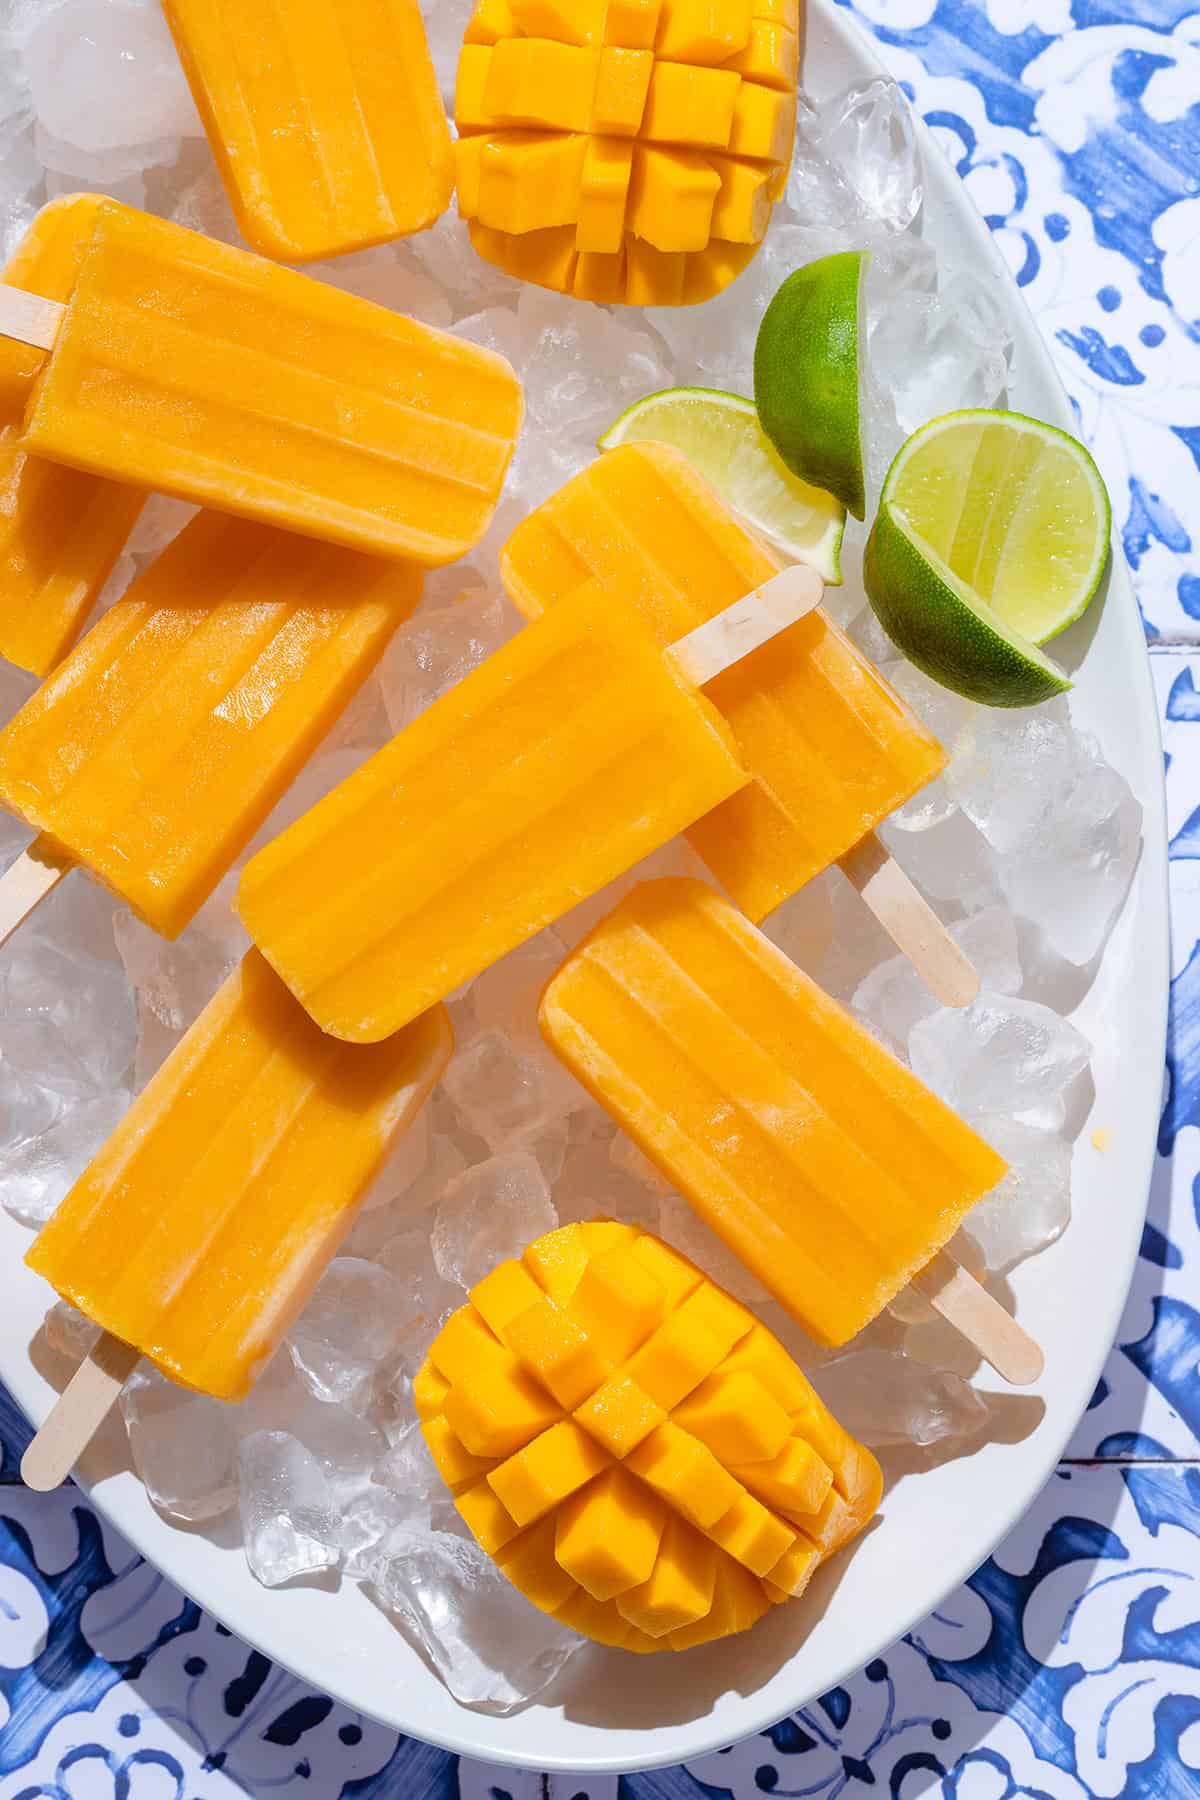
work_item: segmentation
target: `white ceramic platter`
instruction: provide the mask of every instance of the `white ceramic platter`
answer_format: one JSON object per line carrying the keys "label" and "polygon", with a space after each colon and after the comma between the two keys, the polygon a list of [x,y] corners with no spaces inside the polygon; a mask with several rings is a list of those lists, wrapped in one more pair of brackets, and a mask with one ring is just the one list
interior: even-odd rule
{"label": "white ceramic platter", "polygon": [[[1077,1020],[1095,1043],[1096,1109],[1076,1148],[1073,1223],[1056,1247],[1019,1269],[1013,1281],[1021,1318],[1046,1347],[1047,1365],[1039,1400],[1009,1400],[1015,1442],[987,1441],[973,1453],[900,1481],[886,1499],[881,1520],[851,1554],[836,1561],[801,1604],[779,1610],[750,1635],[680,1657],[636,1658],[596,1651],[553,1701],[501,1720],[462,1710],[359,1588],[263,1590],[248,1573],[241,1551],[169,1525],[153,1511],[133,1474],[92,1469],[91,1499],[146,1557],[244,1639],[315,1685],[397,1729],[469,1755],[541,1769],[625,1770],[686,1760],[759,1730],[838,1682],[903,1634],[985,1559],[1042,1487],[1090,1396],[1118,1323],[1141,1232],[1161,1089],[1167,986],[1167,921],[1161,757],[1155,708],[1139,618],[1124,568],[1116,567],[1103,609],[1058,646],[1079,666],[1073,712],[1131,784],[1145,809],[1145,848],[1133,893]],[[1071,410],[1032,321],[953,171],[927,142],[925,232],[957,262],[993,268],[1017,346],[1010,400],[1015,408],[1072,429]],[[28,1233],[0,1212],[0,1251],[5,1303],[0,1312],[0,1375],[35,1421],[43,1419],[55,1395],[30,1361],[30,1347],[48,1303],[48,1290],[22,1266]],[[879,71],[873,53],[830,0],[811,0],[804,79],[818,99]],[[1112,1133],[1104,1155],[1090,1145],[1096,1124]]]}

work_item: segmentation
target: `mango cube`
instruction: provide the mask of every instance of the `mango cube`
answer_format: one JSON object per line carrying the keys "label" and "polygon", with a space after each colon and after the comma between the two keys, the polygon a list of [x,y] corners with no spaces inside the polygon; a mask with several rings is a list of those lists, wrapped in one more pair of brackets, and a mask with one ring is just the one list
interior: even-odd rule
{"label": "mango cube", "polygon": [[520,278],[601,303],[691,305],[713,297],[742,271],[766,233],[775,201],[785,188],[795,124],[799,53],[799,0],[480,0],[463,43],[456,90],[458,204],[478,253]]}
{"label": "mango cube", "polygon": [[529,1601],[596,1642],[638,1653],[688,1648],[742,1631],[804,1589],[818,1565],[863,1530],[877,1507],[882,1483],[875,1459],[839,1426],[783,1347],[751,1314],[672,1248],[631,1226],[599,1221],[562,1227],[490,1272],[442,1328],[414,1385],[426,1440],[467,1527]]}

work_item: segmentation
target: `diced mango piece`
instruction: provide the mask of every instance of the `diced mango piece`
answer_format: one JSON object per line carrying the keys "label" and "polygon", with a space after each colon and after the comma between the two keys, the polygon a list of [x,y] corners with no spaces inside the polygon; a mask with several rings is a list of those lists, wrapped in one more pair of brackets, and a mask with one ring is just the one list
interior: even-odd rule
{"label": "diced mango piece", "polygon": [[618,1467],[610,1469],[568,1499],[557,1513],[556,1557],[561,1565],[596,1600],[607,1600],[648,1580],[654,1568],[660,1542],[668,1517],[667,1506],[640,1482]]}
{"label": "diced mango piece", "polygon": [[656,43],[659,55],[700,64],[724,63],[745,45],[749,36],[754,7],[753,0],[669,0]]}
{"label": "diced mango piece", "polygon": [[603,1356],[585,1330],[547,1296],[543,1296],[510,1324],[508,1341],[513,1351],[563,1408],[571,1411],[604,1382],[612,1364]]}
{"label": "diced mango piece", "polygon": [[707,1530],[706,1534],[736,1561],[757,1575],[766,1575],[778,1564],[781,1558],[797,1541],[797,1533],[748,1493],[743,1493],[726,1514]]}
{"label": "diced mango piece", "polygon": [[453,1385],[446,1401],[444,1411],[446,1420],[472,1455],[496,1459],[507,1457],[554,1424],[562,1413],[552,1397],[521,1367],[514,1356],[509,1366],[489,1365]]}
{"label": "diced mango piece", "polygon": [[608,0],[604,32],[606,42],[613,45],[644,50],[653,50],[657,33],[662,0]]}
{"label": "diced mango piece", "polygon": [[593,134],[633,138],[641,129],[654,62],[651,51],[606,46],[600,53],[590,125]]}
{"label": "diced mango piece", "polygon": [[583,132],[590,127],[601,53],[595,49],[541,39],[508,39],[496,44],[492,52],[484,96],[484,108],[490,119],[509,125],[539,127],[552,131]]}
{"label": "diced mango piece", "polygon": [[622,1361],[650,1336],[663,1317],[666,1305],[665,1291],[626,1245],[591,1258],[567,1307],[573,1319],[612,1363]]}
{"label": "diced mango piece", "polygon": [[687,1519],[705,1530],[727,1513],[743,1491],[740,1484],[699,1441],[668,1420],[628,1457],[626,1465]]}
{"label": "diced mango piece", "polygon": [[[463,48],[457,84],[458,205],[478,252],[519,278],[602,303],[690,306],[718,293],[741,272],[765,234],[773,206],[785,191],[795,117],[799,57],[798,0],[480,0]],[[560,140],[542,156],[529,142],[530,134]],[[487,134],[487,147],[463,148],[477,134]],[[578,152],[562,140],[585,139]]]}
{"label": "diced mango piece", "polygon": [[727,1464],[770,1461],[780,1454],[791,1435],[791,1421],[778,1402],[747,1374],[720,1372],[712,1376],[676,1410],[675,1419]]}
{"label": "diced mango piece", "polygon": [[522,1526],[539,1519],[610,1464],[610,1459],[597,1443],[572,1420],[561,1421],[489,1473],[489,1483],[511,1516]]}
{"label": "diced mango piece", "polygon": [[491,1271],[470,1293],[471,1303],[497,1338],[511,1350],[515,1347],[509,1341],[508,1332],[510,1325],[530,1308],[541,1301],[543,1292],[523,1264],[513,1259],[508,1259]]}
{"label": "diced mango piece", "polygon": [[553,1231],[484,1277],[439,1334],[413,1388],[430,1452],[474,1538],[533,1603],[594,1640],[642,1654],[706,1643],[749,1627],[770,1608],[801,1592],[822,1560],[862,1529],[878,1504],[882,1478],[873,1457],[838,1426],[782,1347],[748,1312],[675,1250],[631,1226],[598,1220]]}
{"label": "diced mango piece", "polygon": [[791,1437],[776,1457],[770,1460],[732,1464],[734,1471],[747,1488],[766,1503],[790,1518],[814,1514],[823,1506],[833,1487],[832,1472],[812,1447],[801,1438]]}
{"label": "diced mango piece", "polygon": [[636,1382],[627,1372],[604,1382],[574,1414],[575,1419],[614,1457],[624,1459],[667,1419],[665,1412]]}
{"label": "diced mango piece", "polygon": [[668,1516],[651,1574],[643,1584],[618,1595],[615,1603],[624,1618],[651,1638],[659,1638],[706,1618],[711,1609],[716,1575],[717,1550],[676,1516]]}
{"label": "diced mango piece", "polygon": [[458,1512],[483,1549],[494,1557],[518,1535],[520,1529],[485,1480],[478,1483],[456,1496],[455,1502]]}

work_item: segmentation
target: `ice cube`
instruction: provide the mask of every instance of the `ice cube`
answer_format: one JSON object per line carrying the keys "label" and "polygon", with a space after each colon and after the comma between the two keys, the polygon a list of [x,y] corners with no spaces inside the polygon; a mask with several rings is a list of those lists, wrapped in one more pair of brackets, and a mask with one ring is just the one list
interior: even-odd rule
{"label": "ice cube", "polygon": [[94,157],[136,145],[149,145],[183,136],[202,136],[203,129],[169,31],[157,0],[61,0],[61,4],[36,8],[26,4],[18,18],[17,45],[37,116],[48,134]]}
{"label": "ice cube", "polygon": [[915,289],[895,294],[870,328],[868,350],[874,377],[891,394],[899,425],[909,434],[931,419],[958,408],[994,406],[1006,388],[1012,343],[1005,316],[989,285],[981,278],[964,271],[948,277],[943,273],[935,295]]}
{"label": "ice cube", "polygon": [[945,1008],[918,1022],[909,1038],[912,1070],[956,1111],[968,1117],[1019,1112],[1060,1092],[1089,1065],[1091,1046],[1076,1026],[1041,1004],[985,992],[969,1007],[962,1009]]}
{"label": "ice cube", "polygon": [[899,829],[889,820],[880,827],[878,835],[907,874],[934,900],[957,903],[964,911],[975,912],[995,902],[1001,894],[995,863],[983,836],[963,813],[957,811],[921,832]]}
{"label": "ice cube", "polygon": [[1079,765],[1079,739],[1068,721],[1064,701],[1012,715],[985,708],[972,709],[968,725],[959,736],[946,778],[959,805],[995,851],[1003,854],[1016,848],[1032,834],[1070,786]]}
{"label": "ice cube", "polygon": [[689,1203],[671,1190],[661,1196],[660,1235],[704,1272],[720,1287],[738,1299],[760,1307],[768,1301],[769,1295],[757,1278],[692,1209]]}
{"label": "ice cube", "polygon": [[969,1212],[963,1227],[979,1247],[991,1272],[1004,1272],[1055,1241],[1070,1221],[1072,1152],[1070,1144],[1058,1134],[1036,1128],[1012,1118],[986,1116],[976,1120],[976,1129],[1009,1162],[1009,1171],[995,1190]]}
{"label": "ice cube", "polygon": [[137,1092],[145,1085],[237,964],[245,939],[234,920],[226,930],[217,928],[215,918],[199,918],[175,941],[169,942],[125,910],[114,917],[114,939],[127,976],[137,993],[137,1049],[133,1082]]}
{"label": "ice cube", "polygon": [[421,1530],[429,1528],[431,1515],[428,1504],[415,1498],[372,1484],[367,1490],[348,1504],[342,1513],[340,1540],[345,1572],[354,1579],[369,1579],[373,1571],[379,1547],[390,1533],[400,1528]]}
{"label": "ice cube", "polygon": [[810,881],[766,920],[763,927],[766,935],[806,972],[813,974],[831,947],[837,927],[836,904],[838,893],[834,872],[827,871]]}
{"label": "ice cube", "polygon": [[394,1278],[399,1294],[397,1306],[398,1346],[404,1367],[411,1372],[419,1366],[438,1330],[452,1311],[462,1304],[462,1293],[458,1284],[442,1278],[435,1263],[429,1230],[413,1229],[392,1236],[380,1252],[378,1261]]}
{"label": "ice cube", "polygon": [[562,458],[568,446],[591,453],[597,437],[636,399],[671,384],[660,341],[635,312],[615,313],[527,284],[521,290],[517,306],[517,366],[525,384],[531,414],[539,428],[524,438],[521,450],[539,459],[537,486],[548,493],[566,471]]}
{"label": "ice cube", "polygon": [[619,1139],[611,1131],[598,1135],[587,1134],[569,1145],[561,1179],[556,1189],[555,1202],[560,1224],[566,1225],[606,1217],[654,1233],[659,1231],[662,1184],[657,1180],[645,1180],[622,1167],[612,1154]]}
{"label": "ice cube", "polygon": [[821,1398],[848,1431],[872,1448],[909,1443],[924,1447],[975,1436],[986,1426],[989,1408],[969,1384],[957,1374],[936,1370],[898,1351],[870,1348],[853,1350],[822,1365],[813,1376]]}
{"label": "ice cube", "polygon": [[470,1168],[450,1185],[439,1204],[432,1233],[433,1256],[440,1276],[469,1290],[505,1258],[520,1256],[530,1241],[555,1228],[558,1221],[546,1180],[535,1157],[527,1150],[506,1153]]}
{"label": "ice cube", "polygon": [[89,1355],[101,1336],[100,1327],[69,1303],[59,1301],[49,1309],[42,1327],[47,1346],[57,1354],[76,1364]]}
{"label": "ice cube", "polygon": [[904,231],[915,220],[923,199],[923,181],[915,125],[910,104],[894,79],[881,75],[853,86],[814,109],[801,106],[798,135],[824,157],[854,200],[856,215],[877,221],[896,233]]}
{"label": "ice cube", "polygon": [[240,1506],[246,1557],[252,1573],[264,1586],[275,1587],[296,1579],[336,1568],[341,1561],[341,1522],[332,1489],[316,1459],[294,1438],[282,1431],[258,1431],[243,1440],[240,1450]]}
{"label": "ice cube", "polygon": [[521,1041],[522,1050],[529,1055],[533,1046],[545,1050],[537,1025],[537,1012],[542,993],[568,954],[564,942],[552,928],[528,940],[482,974],[471,989],[476,1020],[481,1030],[499,1032]]}
{"label": "ice cube", "polygon": [[648,1188],[656,1195],[674,1194],[673,1185],[660,1171],[657,1167],[623,1131],[617,1130],[610,1140],[609,1160],[613,1168]]}
{"label": "ice cube", "polygon": [[130,554],[148,561],[158,557],[197,514],[198,508],[192,504],[163,495],[152,495],[147,502],[128,541],[127,548]]}
{"label": "ice cube", "polygon": [[494,1714],[507,1714],[539,1695],[583,1646],[582,1638],[535,1608],[514,1589],[491,1558],[474,1541],[443,1531],[419,1532],[400,1528],[386,1539],[386,1555],[377,1559],[371,1581],[376,1595],[414,1645],[431,1663],[458,1703]]}
{"label": "ice cube", "polygon": [[[854,994],[852,1008],[869,1023],[880,1028],[893,1043],[904,1047],[916,1023],[938,1011],[938,1002],[907,957],[896,956],[876,968],[864,980]],[[1015,924],[1008,909],[1000,905],[987,908],[950,927],[950,935],[957,941],[981,977],[982,986],[995,994],[1017,994],[1022,983]]]}
{"label": "ice cube", "polygon": [[443,1490],[443,1483],[431,1456],[419,1424],[414,1420],[391,1446],[377,1467],[375,1479],[389,1490],[403,1496],[410,1502],[430,1506]]}
{"label": "ice cube", "polygon": [[67,1099],[88,1099],[124,1081],[130,1072],[136,1045],[136,1021],[132,991],[120,966],[51,940],[36,929],[22,933],[13,948],[3,977],[4,1057],[13,1065],[32,1074]]}
{"label": "ice cube", "polygon": [[[884,671],[890,683],[947,751],[951,753],[959,733],[972,709],[968,702],[932,680],[908,662],[901,660],[889,664]],[[949,818],[955,809],[956,799],[944,777],[937,777],[891,814],[889,822],[894,829],[911,832],[927,830]]]}
{"label": "ice cube", "polygon": [[465,1125],[478,1134],[493,1151],[513,1142],[525,1143],[540,1132],[555,1116],[538,1068],[498,1033],[488,1032],[476,1038],[454,1058],[444,1078],[444,1086]]}
{"label": "ice cube", "polygon": [[119,1398],[134,1464],[153,1504],[167,1516],[188,1523],[199,1523],[221,1517],[238,1502],[237,1439],[231,1409],[222,1403],[180,1387],[143,1362],[126,1383]]}
{"label": "ice cube", "polygon": [[423,10],[430,50],[448,108],[452,108],[458,62],[466,29],[474,13],[477,0],[438,0],[438,5]]}
{"label": "ice cube", "polygon": [[403,1297],[399,1284],[387,1269],[361,1259],[343,1256],[332,1260],[289,1338],[293,1361],[320,1401],[337,1402],[347,1401],[371,1373],[394,1351],[400,1340]]}
{"label": "ice cube", "polygon": [[467,586],[462,597],[432,609],[424,607],[397,633],[383,659],[379,673],[392,730],[398,732],[454,686],[512,636],[520,621],[501,593],[490,587]]}
{"label": "ice cube", "polygon": [[[411,252],[449,301],[457,318],[472,315],[506,301],[513,306],[520,289],[518,282],[479,256],[471,242],[466,225],[452,208],[430,229],[411,241]],[[427,14],[429,24],[436,30],[441,29],[450,6],[445,0]],[[461,42],[461,31],[454,54],[455,62]]]}
{"label": "ice cube", "polygon": [[[0,1154],[0,1199],[8,1212],[24,1223],[36,1226],[45,1222],[129,1109],[131,1094],[122,1087],[98,1097],[61,1103],[51,1124],[21,1136],[33,1116],[46,1117],[45,1089],[36,1093],[37,1083],[22,1084],[16,1108],[22,1122],[14,1135],[6,1135]],[[6,1105],[3,1078],[6,1065],[0,1063],[0,1110]],[[7,1104],[12,1105],[13,1089],[8,1089]],[[59,1098],[51,1095],[51,1105]]]}

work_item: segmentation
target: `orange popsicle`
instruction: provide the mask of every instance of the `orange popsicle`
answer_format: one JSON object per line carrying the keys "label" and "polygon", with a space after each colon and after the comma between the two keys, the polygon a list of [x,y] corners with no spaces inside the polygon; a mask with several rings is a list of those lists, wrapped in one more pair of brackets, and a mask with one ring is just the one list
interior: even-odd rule
{"label": "orange popsicle", "polygon": [[488,529],[523,416],[520,384],[503,358],[370,302],[172,224],[106,201],[100,208],[68,301],[54,322],[53,346],[30,399],[21,447],[32,454],[355,548],[435,566],[456,560]]}
{"label": "orange popsicle", "polygon": [[351,6],[315,0],[164,0],[165,12],[242,232],[255,250],[282,261],[305,262],[394,239],[430,226],[449,204],[453,188],[453,160],[449,132],[417,0],[355,0]]}
{"label": "orange popsicle", "polygon": [[259,947],[325,1031],[356,1041],[374,1041],[393,1032],[647,855],[744,784],[746,777],[717,713],[660,650],[636,612],[605,591],[587,591],[525,628],[248,864],[239,889],[238,910]]}
{"label": "orange popsicle", "polygon": [[295,1319],[353,1221],[359,1201],[395,1140],[408,1128],[447,1063],[453,1041],[448,1016],[437,1008],[378,1048],[351,1048],[323,1036],[253,951],[209,1004],[68,1195],[27,1254],[27,1263],[106,1332],[147,1355],[173,1380],[223,1400],[243,1399]]}
{"label": "orange popsicle", "polygon": [[[104,586],[146,498],[139,490],[29,456],[18,447],[25,404],[44,354],[0,338],[0,656],[41,676],[65,655]],[[103,201],[101,195],[67,196],[44,207],[3,273],[4,283],[50,299],[65,300],[73,288],[86,244]]]}
{"label": "orange popsicle", "polygon": [[861,1330],[944,1246],[968,1212],[1006,1173],[1002,1159],[721,897],[700,881],[672,880],[641,884],[584,942],[547,987],[540,1013],[543,1034],[569,1068],[781,1303],[822,1344],[839,1346]]}
{"label": "orange popsicle", "polygon": [[393,634],[421,596],[422,572],[410,565],[316,543],[247,521],[202,512],[163,553],[0,733],[0,803],[27,820],[64,862],[81,864],[165,936],[176,937],[215,887],[373,668]]}
{"label": "orange popsicle", "polygon": [[[840,858],[945,766],[946,754],[867,660],[822,611],[816,611],[712,681],[706,692],[729,723],[753,783],[688,830],[692,845],[751,919],[760,921],[823,869]],[[502,556],[502,575],[510,597],[529,618],[560,604],[585,585],[623,596],[639,608],[661,642],[671,642],[770,577],[778,565],[676,450],[644,442],[607,452],[542,505],[513,533]]]}

